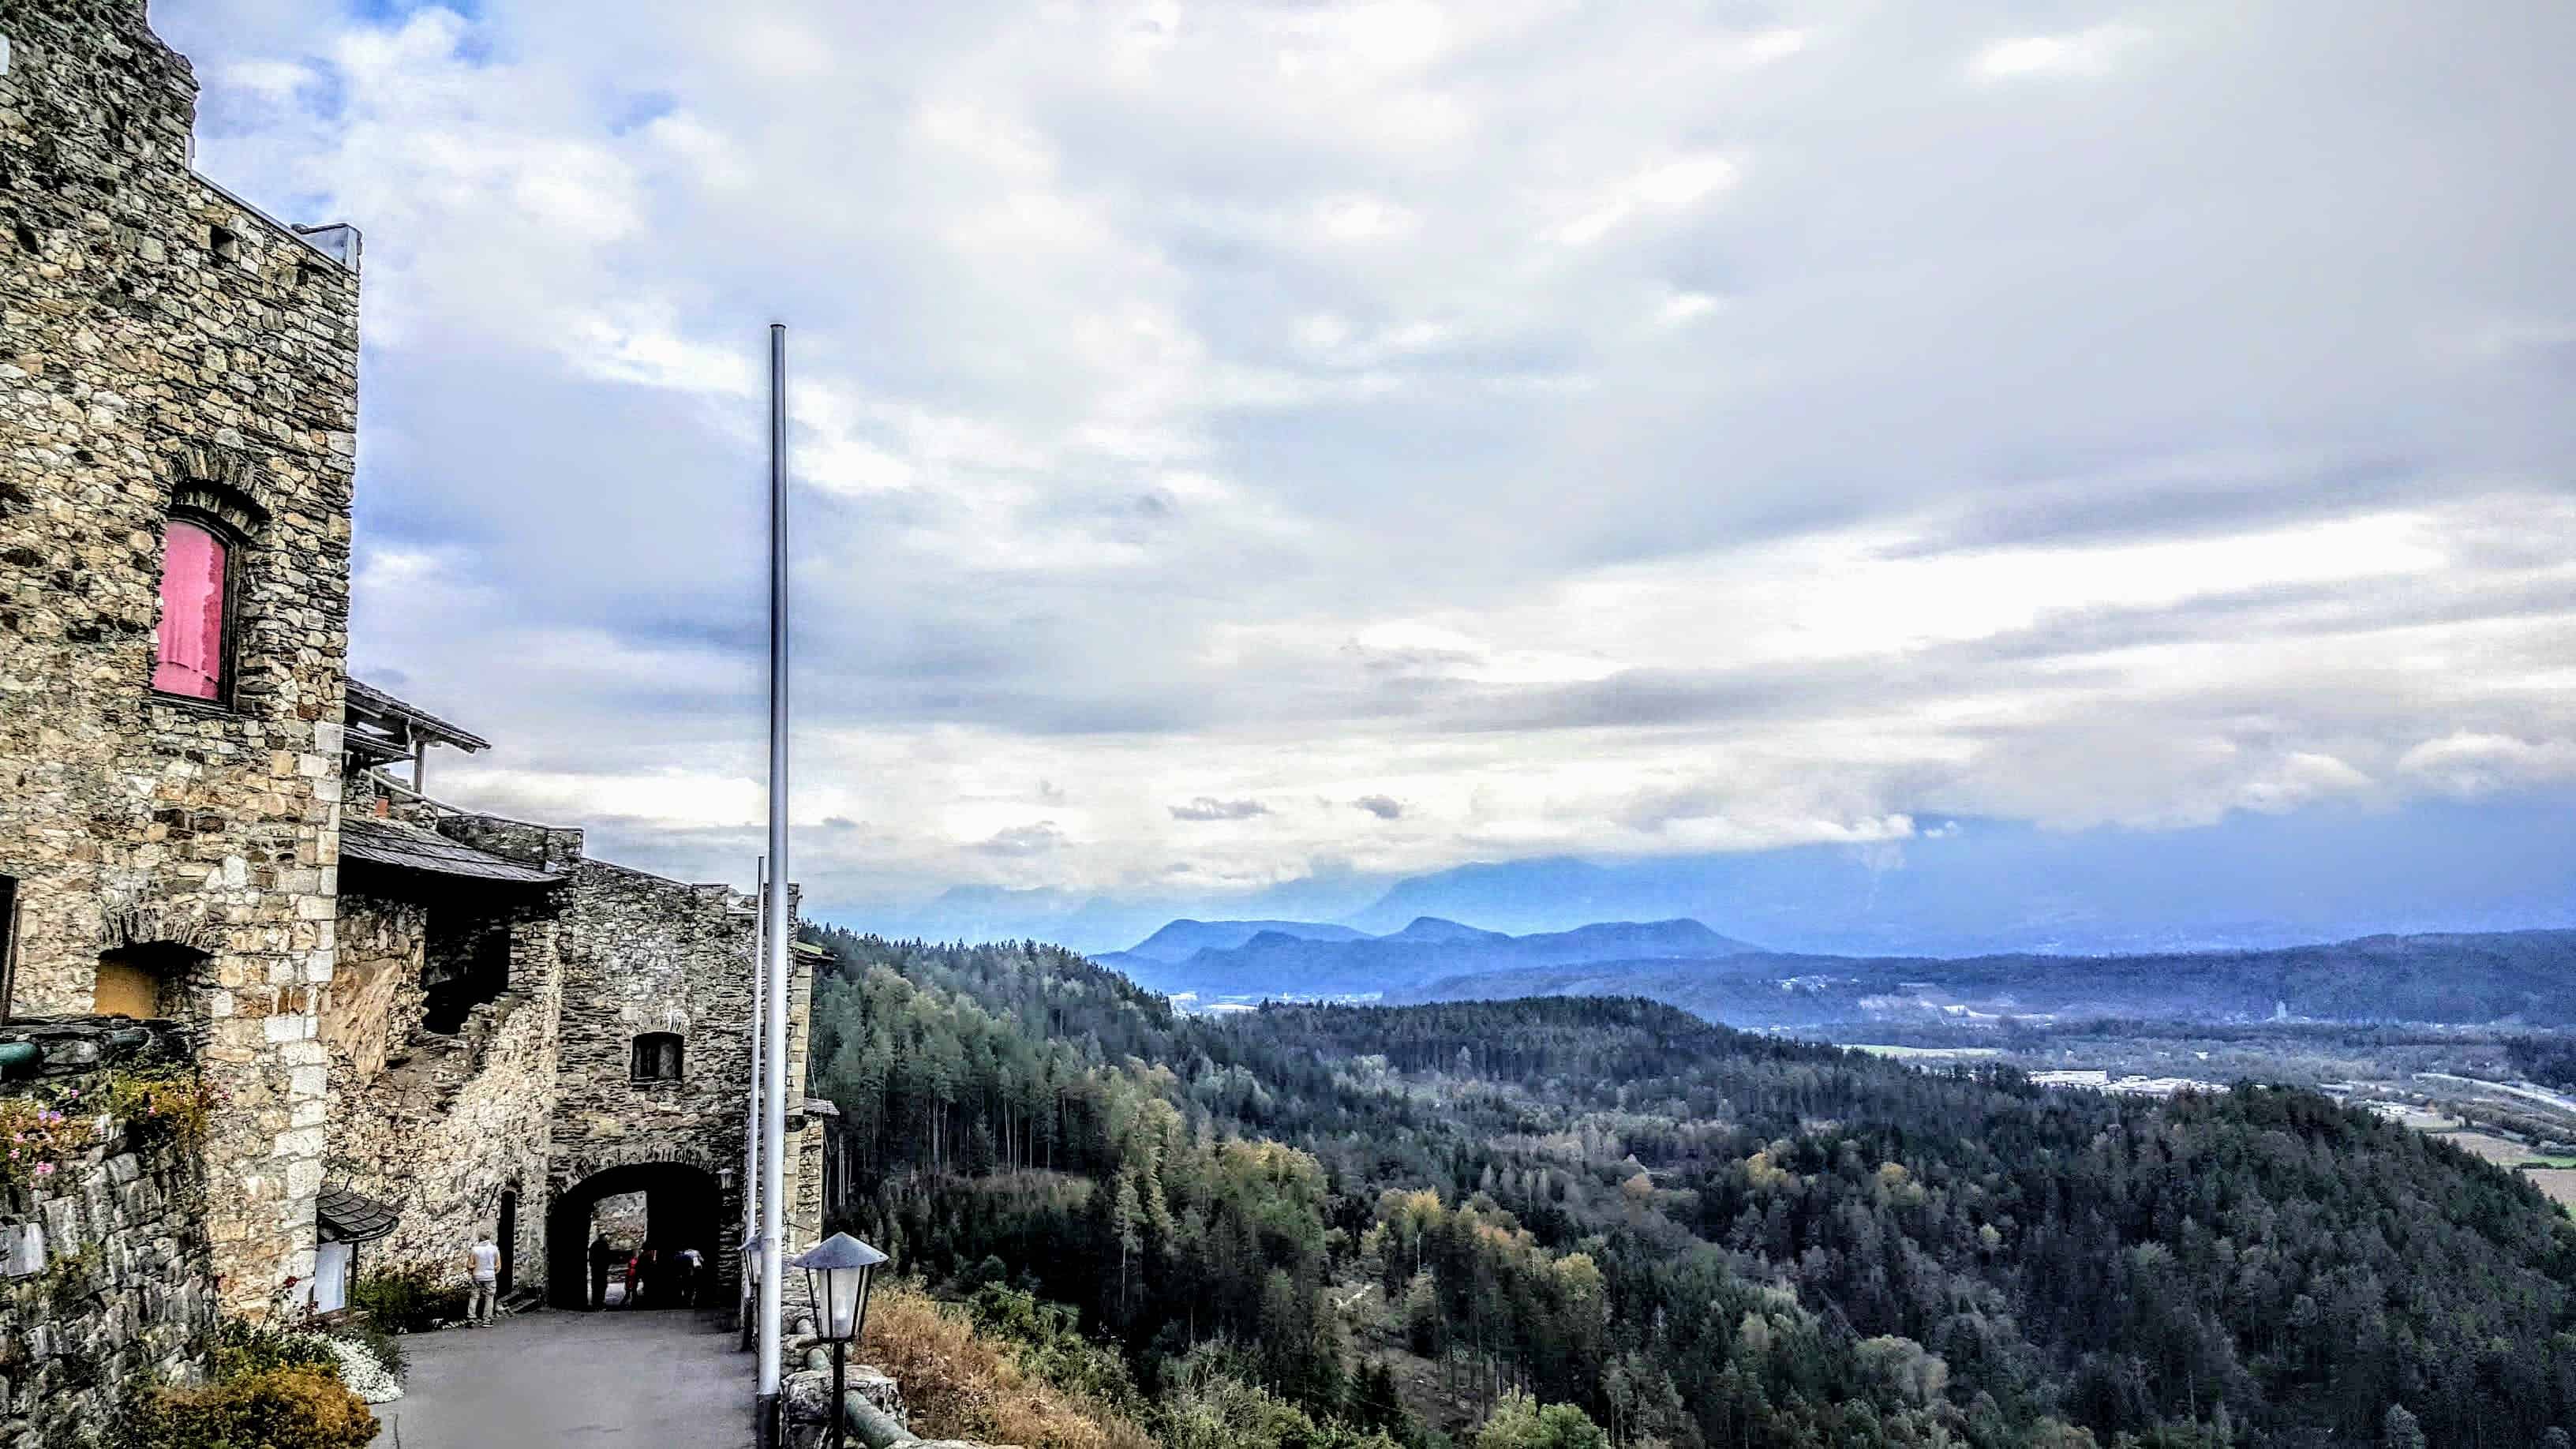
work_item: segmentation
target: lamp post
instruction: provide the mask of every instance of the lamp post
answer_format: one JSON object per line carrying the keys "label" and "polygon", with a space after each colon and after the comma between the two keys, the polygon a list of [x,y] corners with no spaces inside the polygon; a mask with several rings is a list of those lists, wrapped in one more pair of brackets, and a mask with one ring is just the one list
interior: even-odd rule
{"label": "lamp post", "polygon": [[829,1446],[840,1449],[846,1438],[845,1361],[848,1347],[863,1331],[867,1298],[874,1267],[889,1261],[885,1253],[844,1233],[837,1233],[794,1261],[794,1266],[804,1269],[815,1310],[817,1334],[834,1345]]}

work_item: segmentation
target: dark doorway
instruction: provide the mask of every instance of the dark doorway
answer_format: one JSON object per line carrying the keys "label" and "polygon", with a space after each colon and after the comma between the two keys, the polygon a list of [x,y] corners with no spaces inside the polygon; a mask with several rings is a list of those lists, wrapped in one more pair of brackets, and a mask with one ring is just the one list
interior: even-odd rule
{"label": "dark doorway", "polygon": [[[587,1257],[594,1234],[593,1212],[602,1199],[640,1192],[646,1201],[643,1242],[615,1244],[622,1251],[650,1244],[669,1261],[683,1249],[696,1248],[705,1267],[699,1302],[713,1303],[716,1296],[706,1291],[717,1278],[724,1216],[719,1185],[709,1172],[683,1164],[647,1163],[608,1169],[581,1180],[558,1195],[548,1215],[548,1294],[555,1307],[587,1308],[592,1276]],[[666,1297],[657,1305],[648,1294],[645,1306],[669,1306],[676,1300]]]}
{"label": "dark doorway", "polygon": [[507,1296],[514,1289],[514,1267],[517,1236],[518,1194],[515,1189],[505,1189],[501,1195],[497,1243],[499,1258],[497,1290],[500,1295]]}

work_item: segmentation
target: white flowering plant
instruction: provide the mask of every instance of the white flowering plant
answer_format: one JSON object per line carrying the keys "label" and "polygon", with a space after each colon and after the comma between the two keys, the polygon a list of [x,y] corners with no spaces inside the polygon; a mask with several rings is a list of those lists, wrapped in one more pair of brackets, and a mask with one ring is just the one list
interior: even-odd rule
{"label": "white flowering plant", "polygon": [[354,1393],[371,1406],[391,1402],[402,1398],[403,1388],[397,1377],[364,1342],[325,1334],[320,1340],[338,1360],[340,1379]]}

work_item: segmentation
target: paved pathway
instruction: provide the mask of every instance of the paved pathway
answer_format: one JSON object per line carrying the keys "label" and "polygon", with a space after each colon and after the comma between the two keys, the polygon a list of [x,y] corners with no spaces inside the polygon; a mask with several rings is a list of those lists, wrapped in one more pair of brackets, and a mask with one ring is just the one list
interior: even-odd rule
{"label": "paved pathway", "polygon": [[558,1444],[616,1449],[749,1449],[754,1356],[735,1352],[735,1334],[683,1311],[585,1312],[553,1310],[509,1318],[488,1329],[453,1329],[403,1339],[410,1367],[405,1397],[376,1409],[383,1428],[371,1449],[535,1449]]}

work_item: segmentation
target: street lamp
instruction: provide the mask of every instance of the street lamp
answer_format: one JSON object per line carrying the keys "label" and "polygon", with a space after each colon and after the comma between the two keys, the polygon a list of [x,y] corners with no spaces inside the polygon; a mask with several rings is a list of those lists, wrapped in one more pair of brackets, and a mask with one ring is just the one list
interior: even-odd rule
{"label": "street lamp", "polygon": [[837,1233],[793,1262],[805,1271],[815,1311],[817,1334],[834,1344],[830,1444],[838,1449],[846,1437],[845,1362],[848,1345],[863,1331],[867,1296],[874,1268],[888,1261],[888,1255],[844,1233]]}

